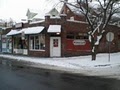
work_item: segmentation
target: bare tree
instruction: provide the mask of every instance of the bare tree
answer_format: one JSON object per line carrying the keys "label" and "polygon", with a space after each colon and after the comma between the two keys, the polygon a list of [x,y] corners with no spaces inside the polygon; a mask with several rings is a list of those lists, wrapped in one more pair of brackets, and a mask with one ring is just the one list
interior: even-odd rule
{"label": "bare tree", "polygon": [[75,1],[77,2],[77,4],[73,4],[66,2],[65,2],[66,0],[63,2],[66,3],[75,7],[76,8],[78,8],[79,12],[81,12],[85,17],[89,27],[88,26],[89,32],[88,31],[89,39],[89,40],[91,44],[92,60],[96,60],[97,49],[102,38],[104,33],[106,30],[106,28],[110,21],[113,15],[117,13],[120,13],[119,8],[119,4],[120,4],[119,2],[120,0],[79,0]]}

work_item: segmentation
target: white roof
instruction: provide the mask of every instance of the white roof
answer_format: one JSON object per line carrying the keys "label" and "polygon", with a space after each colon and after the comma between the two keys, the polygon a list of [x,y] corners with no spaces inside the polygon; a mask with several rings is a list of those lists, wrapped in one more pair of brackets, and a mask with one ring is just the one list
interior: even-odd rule
{"label": "white roof", "polygon": [[[79,15],[83,15],[81,9],[77,6],[78,7],[71,6],[73,5],[66,4],[68,7],[74,14]],[[83,9],[84,9],[84,8],[83,7]]]}
{"label": "white roof", "polygon": [[41,32],[44,28],[43,26],[39,26],[37,27],[33,27],[25,28],[20,31],[20,33],[24,32],[24,34],[37,34]]}
{"label": "white roof", "polygon": [[14,35],[18,33],[18,30],[11,30],[10,32],[5,35],[9,36]]}
{"label": "white roof", "polygon": [[61,32],[61,25],[50,25],[48,29],[48,32],[51,33],[57,33]]}
{"label": "white roof", "polygon": [[21,30],[17,31],[19,30],[12,30],[7,34],[8,36],[13,35],[19,34],[24,32],[24,34],[37,34],[41,32],[44,28],[43,26],[39,26],[37,27],[33,27],[25,28]]}

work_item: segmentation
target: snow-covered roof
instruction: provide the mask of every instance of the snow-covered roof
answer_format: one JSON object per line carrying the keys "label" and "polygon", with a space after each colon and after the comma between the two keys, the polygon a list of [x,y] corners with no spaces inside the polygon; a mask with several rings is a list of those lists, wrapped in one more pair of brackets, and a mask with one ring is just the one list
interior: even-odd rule
{"label": "snow-covered roof", "polygon": [[61,31],[61,25],[50,25],[48,29],[48,33],[60,33]]}
{"label": "snow-covered roof", "polygon": [[17,31],[19,30],[12,30],[6,35],[9,36],[23,33],[24,31],[24,34],[37,34],[41,32],[43,32],[41,31],[45,28],[43,26],[39,26],[37,27],[33,27],[25,28],[21,30]]}
{"label": "snow-covered roof", "polygon": [[35,27],[25,28],[21,30],[20,29],[20,33],[24,32],[24,34],[37,34],[41,32],[43,32],[41,31],[45,28],[42,26],[37,26],[39,27]]}
{"label": "snow-covered roof", "polygon": [[26,15],[28,19],[28,20],[32,20],[34,16],[36,16],[38,13],[30,10],[29,8],[26,14]]}
{"label": "snow-covered roof", "polygon": [[89,6],[95,9],[99,7],[100,6],[99,2],[95,1],[91,1],[93,2],[89,2]]}
{"label": "snow-covered roof", "polygon": [[9,36],[14,35],[18,33],[18,30],[11,30],[10,32],[5,35]]}
{"label": "snow-covered roof", "polygon": [[81,13],[81,9],[71,5],[67,4],[66,4],[68,7],[74,14],[79,15],[84,15]]}
{"label": "snow-covered roof", "polygon": [[28,24],[34,24],[41,23],[45,22],[45,20],[41,20],[37,21],[33,21]]}
{"label": "snow-covered roof", "polygon": [[54,16],[58,16],[59,14],[59,13],[56,8],[54,8],[47,13],[47,14],[54,15]]}

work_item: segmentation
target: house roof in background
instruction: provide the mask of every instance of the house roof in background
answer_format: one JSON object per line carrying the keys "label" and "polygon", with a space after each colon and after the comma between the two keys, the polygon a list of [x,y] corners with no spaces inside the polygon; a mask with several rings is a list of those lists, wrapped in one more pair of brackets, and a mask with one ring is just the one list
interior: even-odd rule
{"label": "house roof in background", "polygon": [[[83,15],[81,11],[82,10],[78,8],[68,4],[66,4],[67,6],[74,14],[79,15]],[[76,5],[77,5],[77,4],[76,3]]]}
{"label": "house roof in background", "polygon": [[58,16],[59,14],[58,10],[55,8],[54,8],[47,13],[48,14]]}

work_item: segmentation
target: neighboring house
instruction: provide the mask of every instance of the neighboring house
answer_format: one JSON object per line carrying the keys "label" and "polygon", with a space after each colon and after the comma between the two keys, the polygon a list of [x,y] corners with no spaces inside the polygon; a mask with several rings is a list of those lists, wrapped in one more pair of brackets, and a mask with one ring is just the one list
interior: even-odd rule
{"label": "neighboring house", "polygon": [[55,16],[59,16],[59,12],[55,9],[57,8],[53,8],[53,9],[46,13],[45,12],[43,13],[42,11],[38,10],[28,9],[26,14],[28,22],[32,23],[36,22],[34,23],[39,22],[40,22],[44,20],[45,13],[46,14],[48,14],[54,17]]}
{"label": "neighboring house", "polygon": [[65,14],[67,15],[67,19],[75,20],[82,21],[86,21],[86,19],[82,13],[80,13],[80,9],[75,7],[68,4],[64,4],[60,12],[60,13]]}
{"label": "neighboring house", "polygon": [[2,50],[2,38],[1,40],[2,36],[2,32],[3,28],[2,30],[3,27],[0,26],[0,53]]}
{"label": "neighboring house", "polygon": [[2,52],[2,33],[5,28],[6,28],[6,24],[4,20],[0,19],[0,52]]}
{"label": "neighboring house", "polygon": [[59,16],[59,12],[55,9],[57,8],[53,8],[52,10],[45,14],[48,14],[52,17],[56,16],[54,17]]}
{"label": "neighboring house", "polygon": [[11,36],[9,37],[5,34],[8,33],[10,31],[11,31],[12,28],[6,28],[6,30],[4,30],[3,29],[1,38],[2,46],[1,44],[2,48],[1,46],[1,52],[4,53],[12,53],[12,37]]}
{"label": "neighboring house", "polygon": [[26,15],[28,20],[32,20],[38,13],[30,10],[31,9],[28,9]]}
{"label": "neighboring house", "polygon": [[[61,14],[52,15],[48,14],[45,16],[45,20],[44,20],[40,22],[33,23],[21,24],[21,26],[17,28],[13,28],[9,33],[5,33],[8,34],[6,35],[12,37],[12,53],[15,54],[21,54],[30,56],[45,57],[57,57],[74,56],[91,54],[91,46],[88,37],[88,25],[85,21],[85,17],[84,19],[82,14],[78,15],[74,12],[73,13],[73,8],[68,7],[70,6],[64,5],[61,11]],[[120,28],[117,26],[113,25],[109,25],[107,28],[107,31],[105,32],[99,47],[98,50],[98,52],[109,52],[109,44],[110,46],[110,52],[115,52],[120,51]],[[110,43],[106,40],[106,36],[108,32],[112,32],[114,35],[114,40]],[[49,13],[54,12],[54,8],[53,11],[49,11],[51,12]],[[67,14],[66,12],[67,10]]]}

